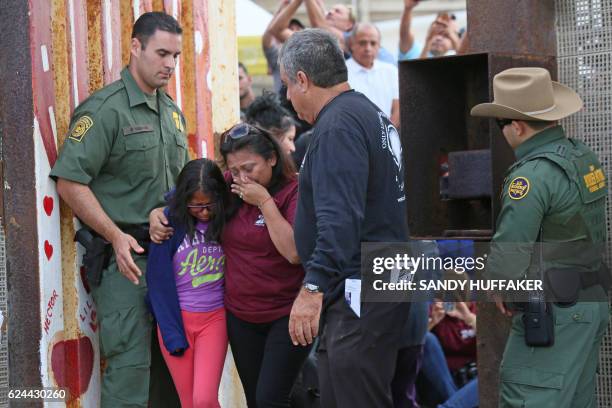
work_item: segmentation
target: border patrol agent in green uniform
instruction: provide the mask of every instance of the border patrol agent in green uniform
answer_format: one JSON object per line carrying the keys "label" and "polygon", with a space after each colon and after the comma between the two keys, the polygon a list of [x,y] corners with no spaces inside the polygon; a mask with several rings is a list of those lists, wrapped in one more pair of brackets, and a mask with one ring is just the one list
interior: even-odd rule
{"label": "border patrol agent in green uniform", "polygon": [[[146,283],[143,273],[146,269],[146,247],[148,240],[148,215],[151,210],[164,205],[164,193],[173,188],[179,172],[189,159],[185,131],[185,121],[181,111],[166,93],[159,89],[167,84],[176,66],[176,60],[182,49],[182,30],[175,19],[165,13],[144,13],[134,24],[129,66],[121,72],[121,79],[97,91],[76,108],[71,123],[70,132],[64,143],[58,159],[50,174],[57,181],[57,191],[81,221],[113,246],[98,286],[92,285],[92,294],[97,306],[101,353],[106,361],[102,382],[101,407],[148,407],[149,401],[151,354],[152,320],[145,304]],[[162,402],[151,396],[151,406],[170,406],[168,401]],[[153,390],[160,376],[153,372],[151,379]]]}
{"label": "border patrol agent in green uniform", "polygon": [[[606,239],[605,204],[607,193],[606,177],[597,157],[585,144],[565,137],[564,130],[555,122],[580,110],[583,103],[574,91],[551,80],[547,70],[540,68],[513,68],[496,75],[493,82],[495,102],[474,106],[471,115],[495,118],[509,144],[515,151],[517,162],[508,170],[502,193],[502,206],[487,265],[487,279],[523,279],[535,270],[546,273],[552,288],[557,288],[553,302],[540,304],[549,305],[550,332],[554,337],[554,344],[535,347],[523,319],[527,311],[516,310],[500,369],[500,407],[536,407],[575,408],[596,407],[595,390],[599,349],[608,324],[609,310],[606,291],[610,284],[602,260],[601,250]],[[561,303],[554,303],[565,290],[569,281],[573,282],[575,295]],[[497,301],[498,309],[507,316],[513,314],[501,301]],[[542,245],[541,251],[533,248]]]}

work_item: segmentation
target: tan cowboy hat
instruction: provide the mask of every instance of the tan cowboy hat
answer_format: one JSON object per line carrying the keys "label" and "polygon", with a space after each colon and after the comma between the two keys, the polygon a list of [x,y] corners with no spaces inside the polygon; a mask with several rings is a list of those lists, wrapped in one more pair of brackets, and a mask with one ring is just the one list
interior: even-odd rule
{"label": "tan cowboy hat", "polygon": [[551,80],[549,72],[543,68],[529,67],[525,68],[510,68],[494,76],[493,83],[494,102],[479,104],[472,108],[471,115],[478,116],[531,121],[555,121],[566,117],[580,110],[583,106],[583,102],[577,93],[568,87]]}

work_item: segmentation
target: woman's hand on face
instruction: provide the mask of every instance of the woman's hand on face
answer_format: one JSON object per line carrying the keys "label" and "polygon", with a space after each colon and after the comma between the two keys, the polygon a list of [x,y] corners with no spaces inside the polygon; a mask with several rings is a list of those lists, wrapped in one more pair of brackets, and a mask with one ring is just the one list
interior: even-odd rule
{"label": "woman's hand on face", "polygon": [[475,314],[471,312],[468,306],[465,302],[456,302],[456,308],[446,313],[450,316],[454,317],[463,321],[469,324],[473,320],[475,320]]}
{"label": "woman's hand on face", "polygon": [[270,198],[270,194],[265,187],[258,183],[247,179],[234,179],[231,188],[232,193],[237,194],[244,202],[258,207],[263,204],[266,200]]}
{"label": "woman's hand on face", "polygon": [[446,314],[443,304],[443,302],[439,301],[435,301],[431,306],[429,321],[428,326],[430,330],[434,327],[443,319]]}

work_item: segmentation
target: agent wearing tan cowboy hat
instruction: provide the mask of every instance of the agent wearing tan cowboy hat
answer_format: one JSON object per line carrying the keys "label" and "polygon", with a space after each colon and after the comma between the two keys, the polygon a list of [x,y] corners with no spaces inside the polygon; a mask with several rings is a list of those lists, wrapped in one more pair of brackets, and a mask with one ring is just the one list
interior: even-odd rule
{"label": "agent wearing tan cowboy hat", "polygon": [[[605,173],[595,154],[583,143],[566,137],[563,128],[556,122],[582,109],[582,100],[573,90],[551,80],[548,70],[540,68],[512,68],[497,74],[493,80],[494,102],[476,105],[471,111],[471,115],[494,118],[510,146],[514,149],[517,161],[508,169],[502,192],[502,205],[487,265],[486,276],[491,279],[522,279],[544,270],[555,287],[569,276],[576,277],[576,296],[550,299],[554,344],[550,346],[527,345],[522,312],[518,306],[511,311],[501,300],[496,303],[504,315],[513,316],[512,325],[500,369],[500,407],[596,407],[595,380],[600,344],[608,324],[609,310],[604,286],[609,287],[600,271],[602,264],[601,249],[606,240],[605,203],[607,189]],[[543,256],[533,248],[537,241],[543,242]],[[558,271],[563,275],[565,279],[559,279]]]}

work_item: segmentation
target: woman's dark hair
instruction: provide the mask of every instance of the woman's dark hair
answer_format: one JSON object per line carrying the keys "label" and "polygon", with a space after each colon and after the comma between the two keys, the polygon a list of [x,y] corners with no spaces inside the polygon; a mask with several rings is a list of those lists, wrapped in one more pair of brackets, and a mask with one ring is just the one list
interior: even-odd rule
{"label": "woman's dark hair", "polygon": [[[227,166],[227,154],[243,150],[247,150],[262,157],[266,160],[276,157],[276,163],[272,169],[272,175],[270,183],[267,187],[269,193],[273,195],[281,189],[288,182],[296,178],[294,166],[288,156],[284,154],[280,146],[274,137],[264,129],[251,125],[240,123],[225,131],[221,136],[221,141],[220,152]],[[248,126],[248,133],[244,136],[235,139],[229,136],[233,129],[239,126]],[[230,195],[230,204],[231,208],[227,214],[230,219],[237,209],[242,203],[236,199],[235,195]]]}
{"label": "woman's dark hair", "polygon": [[207,195],[215,202],[213,215],[205,235],[205,240],[220,242],[220,237],[225,221],[229,195],[227,186],[220,168],[211,160],[203,158],[189,161],[179,174],[175,191],[169,202],[169,211],[174,222],[179,226],[184,228],[191,239],[194,235],[196,222],[186,206],[194,193],[200,191]]}
{"label": "woman's dark hair", "polygon": [[281,105],[279,97],[275,94],[271,92],[264,91],[262,95],[255,98],[246,110],[245,114],[247,122],[265,129],[270,132],[277,130],[284,133],[295,125],[291,113]]}

